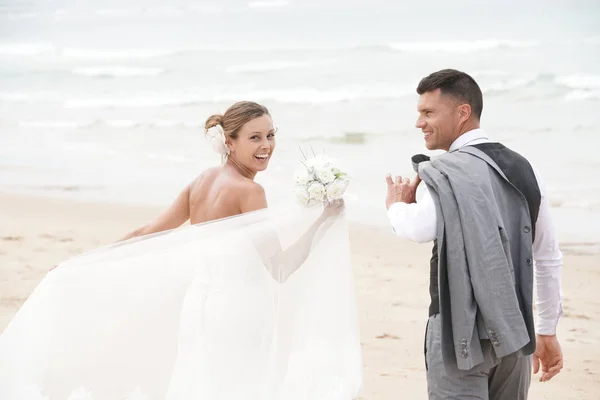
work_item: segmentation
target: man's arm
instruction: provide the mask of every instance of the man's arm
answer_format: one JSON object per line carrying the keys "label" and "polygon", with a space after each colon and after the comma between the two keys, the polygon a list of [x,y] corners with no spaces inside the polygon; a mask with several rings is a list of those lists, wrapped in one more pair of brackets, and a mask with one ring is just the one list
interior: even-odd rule
{"label": "man's arm", "polygon": [[423,197],[419,203],[407,203],[400,201],[394,202],[389,208],[387,214],[389,220],[396,235],[419,243],[423,243],[433,241],[436,237],[436,229],[437,219],[435,205],[426,185]]}
{"label": "man's arm", "polygon": [[563,314],[562,305],[563,298],[561,280],[563,256],[560,250],[548,198],[542,183],[536,173],[536,178],[540,187],[541,199],[538,217],[536,223],[536,233],[533,245],[533,255],[535,263],[534,272],[536,287],[536,296],[537,320],[536,333],[543,335],[556,335],[556,327],[560,318]]}
{"label": "man's arm", "polygon": [[543,185],[538,175],[534,169],[541,196],[540,207],[536,224],[536,233],[533,245],[534,269],[534,274],[536,286],[536,300],[537,316],[536,331],[537,335],[536,350],[533,355],[534,373],[538,373],[541,365],[542,375],[539,381],[548,381],[561,371],[563,367],[563,357],[561,347],[556,336],[556,328],[559,320],[563,313],[562,303],[563,299],[561,284],[561,279],[563,256],[560,250],[548,199]]}
{"label": "man's arm", "polygon": [[547,198],[542,197],[538,218],[536,224],[536,235],[533,247],[533,254],[535,262],[534,272],[536,287],[536,298],[537,320],[536,333],[543,335],[555,335],[559,318],[563,315],[562,304],[563,299],[561,283],[562,265],[563,256],[560,250],[553,223]]}

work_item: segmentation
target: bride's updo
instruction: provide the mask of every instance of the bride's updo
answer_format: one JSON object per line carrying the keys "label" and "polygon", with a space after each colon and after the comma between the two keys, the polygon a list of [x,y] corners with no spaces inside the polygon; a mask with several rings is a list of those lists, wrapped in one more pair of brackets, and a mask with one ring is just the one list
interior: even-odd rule
{"label": "bride's updo", "polygon": [[270,115],[268,109],[262,105],[248,101],[242,101],[236,103],[229,107],[223,115],[217,114],[212,115],[205,121],[205,132],[218,125],[222,127],[225,137],[236,139],[239,131],[244,124],[256,118],[266,115]]}

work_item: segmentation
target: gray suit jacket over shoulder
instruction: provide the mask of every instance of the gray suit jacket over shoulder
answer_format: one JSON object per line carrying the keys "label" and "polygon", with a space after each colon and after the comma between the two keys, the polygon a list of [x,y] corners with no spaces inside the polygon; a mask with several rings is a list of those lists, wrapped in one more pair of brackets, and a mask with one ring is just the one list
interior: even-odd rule
{"label": "gray suit jacket over shoulder", "polygon": [[439,267],[439,283],[442,355],[445,367],[449,374],[458,375],[492,367],[501,357],[518,352],[532,354],[535,347],[532,308],[533,282],[531,222],[527,200],[508,180],[497,165],[484,153],[470,145],[420,163],[419,156],[413,157],[414,168],[428,187],[436,206]]}

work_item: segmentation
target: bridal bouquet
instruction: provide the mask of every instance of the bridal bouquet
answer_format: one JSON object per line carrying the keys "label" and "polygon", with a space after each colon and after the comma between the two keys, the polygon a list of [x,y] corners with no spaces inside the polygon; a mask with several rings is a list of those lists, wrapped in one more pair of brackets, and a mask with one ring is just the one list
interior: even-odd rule
{"label": "bridal bouquet", "polygon": [[333,161],[321,155],[315,155],[313,152],[313,157],[308,159],[305,155],[305,160],[301,162],[302,166],[298,170],[295,175],[295,187],[298,200],[305,206],[310,206],[332,202],[342,198],[349,184],[349,178],[346,172],[337,167]]}

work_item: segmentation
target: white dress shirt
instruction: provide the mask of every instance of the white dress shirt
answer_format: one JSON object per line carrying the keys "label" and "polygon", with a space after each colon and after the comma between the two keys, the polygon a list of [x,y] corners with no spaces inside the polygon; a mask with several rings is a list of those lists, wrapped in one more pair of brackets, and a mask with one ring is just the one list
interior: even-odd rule
{"label": "white dress shirt", "polygon": [[[560,250],[550,209],[549,200],[545,193],[545,188],[534,168],[534,172],[541,194],[541,201],[536,225],[536,232],[533,245],[534,273],[536,288],[536,307],[537,311],[536,334],[551,335],[556,334],[556,327],[560,318],[563,314],[562,304],[563,300],[561,284],[561,277],[563,256]],[[425,191],[423,197],[419,202],[410,204],[399,202],[392,204],[388,210],[388,217],[396,235],[420,243],[433,241],[436,237],[436,207],[426,185],[424,185]],[[453,142],[449,150],[452,151],[466,145],[473,145],[481,143],[490,142],[482,129],[474,129],[463,134]]]}

